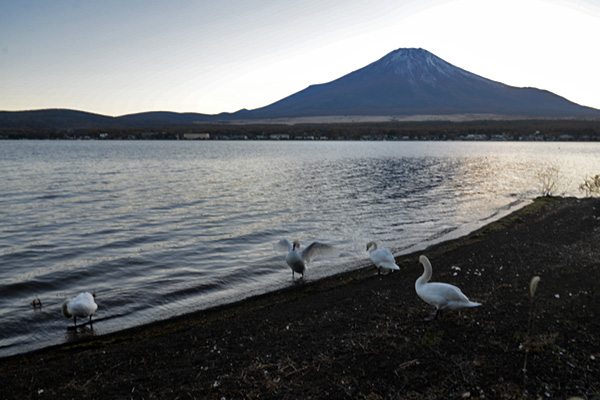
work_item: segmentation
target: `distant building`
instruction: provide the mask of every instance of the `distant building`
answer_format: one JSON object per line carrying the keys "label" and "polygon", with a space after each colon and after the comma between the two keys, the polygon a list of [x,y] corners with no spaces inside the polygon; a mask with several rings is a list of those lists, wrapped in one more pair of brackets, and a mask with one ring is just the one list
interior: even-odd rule
{"label": "distant building", "polygon": [[182,137],[186,140],[206,140],[210,139],[210,134],[208,133],[184,133],[184,137]]}
{"label": "distant building", "polygon": [[279,133],[277,134],[271,134],[270,137],[271,140],[289,140],[289,134]]}
{"label": "distant building", "polygon": [[145,139],[153,139],[159,136],[161,134],[158,132],[142,132],[141,135],[142,138]]}
{"label": "distant building", "polygon": [[565,134],[564,134],[562,135],[560,135],[558,139],[561,141],[572,141],[576,139],[571,135]]}
{"label": "distant building", "polygon": [[486,135],[482,134],[469,134],[464,137],[464,140],[471,141],[484,141],[488,140],[488,137]]}

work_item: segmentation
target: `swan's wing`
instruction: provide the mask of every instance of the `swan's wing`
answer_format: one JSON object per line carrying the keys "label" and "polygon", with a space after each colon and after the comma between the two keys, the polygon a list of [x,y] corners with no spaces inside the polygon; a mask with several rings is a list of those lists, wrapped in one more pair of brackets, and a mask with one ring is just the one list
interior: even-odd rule
{"label": "swan's wing", "polygon": [[93,296],[90,293],[86,292],[80,294],[68,304],[68,309],[71,314],[77,316],[87,316],[92,314],[96,311],[98,307],[94,300]]}
{"label": "swan's wing", "polygon": [[469,299],[467,297],[459,288],[453,285],[445,283],[437,282],[433,282],[425,285],[430,291],[444,298],[446,302],[455,302],[468,303]]}
{"label": "swan's wing", "polygon": [[274,248],[276,251],[283,252],[287,252],[292,251],[293,247],[292,243],[289,240],[285,239],[281,239],[280,241],[275,244],[274,243]]}
{"label": "swan's wing", "polygon": [[333,256],[338,252],[335,248],[327,244],[322,243],[318,242],[313,242],[305,248],[300,251],[300,253],[305,262],[309,262],[315,258],[319,256]]}

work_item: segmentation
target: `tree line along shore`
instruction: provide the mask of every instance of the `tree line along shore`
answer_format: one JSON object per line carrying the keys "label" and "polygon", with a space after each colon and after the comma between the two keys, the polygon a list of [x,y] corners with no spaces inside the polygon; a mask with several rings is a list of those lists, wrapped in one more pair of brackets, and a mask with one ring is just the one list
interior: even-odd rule
{"label": "tree line along shore", "polygon": [[0,139],[10,140],[27,139],[81,139],[104,140],[177,140],[194,137],[203,140],[400,140],[472,140],[519,141],[600,141],[600,121],[590,120],[518,120],[516,121],[479,121],[457,122],[432,121],[420,122],[345,123],[331,124],[299,124],[295,125],[273,124],[197,124],[189,126],[152,126],[129,128],[63,128],[59,129],[52,127],[34,129],[20,126],[0,127]]}

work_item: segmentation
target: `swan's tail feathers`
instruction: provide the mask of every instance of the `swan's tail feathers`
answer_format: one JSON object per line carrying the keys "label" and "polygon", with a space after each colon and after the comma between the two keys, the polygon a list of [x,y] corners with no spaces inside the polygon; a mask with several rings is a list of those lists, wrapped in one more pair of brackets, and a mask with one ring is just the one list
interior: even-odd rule
{"label": "swan's tail feathers", "polygon": [[391,270],[400,270],[400,268],[398,265],[390,263],[380,263],[379,267],[384,268]]}
{"label": "swan's tail feathers", "polygon": [[477,307],[482,305],[482,303],[474,302],[470,301],[464,306],[469,307]]}

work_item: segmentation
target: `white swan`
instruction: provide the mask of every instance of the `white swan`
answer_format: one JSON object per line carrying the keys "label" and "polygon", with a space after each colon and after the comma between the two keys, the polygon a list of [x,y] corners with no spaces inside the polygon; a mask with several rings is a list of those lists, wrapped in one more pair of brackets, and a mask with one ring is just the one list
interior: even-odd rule
{"label": "white swan", "polygon": [[381,270],[385,269],[390,271],[390,274],[394,270],[400,270],[400,266],[396,265],[395,260],[392,254],[388,249],[384,248],[378,249],[375,242],[372,241],[367,244],[367,250],[369,253],[370,258],[377,267],[378,269],[378,274],[381,274]]}
{"label": "white swan", "polygon": [[429,259],[422,254],[419,258],[419,262],[424,268],[424,273],[415,281],[415,288],[418,296],[427,303],[436,307],[436,312],[426,319],[431,320],[435,319],[440,312],[446,309],[454,310],[462,308],[481,306],[481,303],[471,302],[463,293],[459,288],[451,284],[435,282],[428,283],[432,275],[432,267]]}
{"label": "white swan", "polygon": [[285,258],[287,264],[292,270],[292,277],[295,278],[295,273],[300,273],[303,279],[306,268],[306,264],[313,260],[315,257],[323,255],[332,255],[335,251],[332,246],[318,242],[313,242],[304,249],[300,250],[300,244],[297,240],[292,243],[286,239],[281,239],[275,246],[276,250],[288,252]]}
{"label": "white swan", "polygon": [[94,314],[98,307],[94,300],[94,296],[88,292],[83,292],[85,293],[81,293],[71,300],[67,300],[63,303],[62,307],[62,311],[63,315],[67,318],[73,317],[75,326],[77,326],[76,322],[76,318],[79,317],[83,318],[88,317],[91,325],[92,321],[92,315]]}

